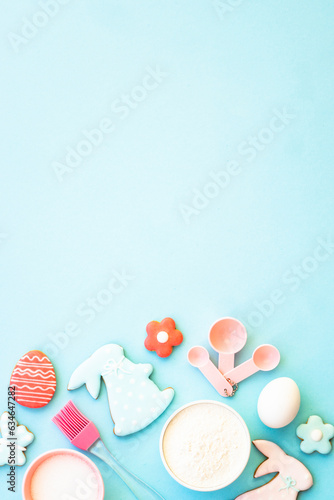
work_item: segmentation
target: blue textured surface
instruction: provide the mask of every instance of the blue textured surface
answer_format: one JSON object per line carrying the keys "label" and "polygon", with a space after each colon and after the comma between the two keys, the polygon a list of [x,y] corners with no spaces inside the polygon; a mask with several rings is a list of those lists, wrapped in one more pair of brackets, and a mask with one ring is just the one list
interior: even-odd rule
{"label": "blue textured surface", "polygon": [[[170,478],[160,461],[158,443],[161,428],[171,411],[194,399],[220,399],[203,377],[185,361],[188,348],[197,343],[208,347],[207,332],[213,321],[228,314],[245,321],[250,339],[236,361],[246,360],[259,343],[273,343],[280,348],[283,360],[275,372],[257,375],[242,384],[235,398],[227,402],[245,418],[252,437],[273,440],[290,454],[302,460],[314,475],[315,487],[300,495],[304,499],[332,499],[334,452],[327,456],[302,454],[294,430],[312,414],[318,414],[326,421],[334,424],[333,385],[333,295],[334,245],[333,226],[333,95],[334,7],[331,1],[313,2],[267,1],[221,2],[218,8],[211,2],[134,0],[89,2],[74,0],[60,6],[51,18],[41,15],[38,1],[12,2],[1,7],[2,180],[0,201],[1,309],[1,410],[6,410],[6,384],[19,357],[30,349],[47,350],[54,364],[59,384],[55,397],[46,408],[35,411],[17,406],[17,418],[37,435],[27,452],[28,462],[50,448],[71,446],[50,419],[71,398],[96,423],[109,449],[115,451],[126,466],[159,490],[166,499],[234,499],[238,494],[264,483],[266,478],[255,480],[251,475],[264,457],[253,448],[247,468],[237,482],[220,492],[203,494],[184,489]],[[97,402],[83,388],[68,395],[66,385],[73,370],[97,348],[110,341],[122,344],[130,360],[154,364],[153,380],[162,388],[173,385],[177,393],[171,408],[148,429],[128,438],[114,437],[104,388]],[[285,429],[271,431],[261,423],[256,413],[257,398],[264,385],[276,376],[291,376],[299,385],[303,403],[297,419]],[[153,319],[159,320],[171,315],[186,339],[165,361],[144,349],[145,325]],[[132,496],[117,478],[103,468],[108,500],[130,500]],[[120,294],[107,295],[104,291],[116,270],[131,277]],[[114,130],[95,136],[96,147],[82,143],[84,132],[100,126]],[[58,174],[69,148],[78,148],[83,156],[76,156],[63,175]],[[6,466],[0,472],[1,499],[22,498],[6,492]],[[76,324],[75,336],[59,335],[71,322]],[[163,73],[153,79],[147,75],[158,66]],[[25,468],[17,472],[18,492]],[[209,184],[219,171],[220,186]],[[61,347],[49,346],[56,339],[63,341]],[[28,27],[27,19],[45,27]],[[94,308],[88,306],[87,299],[95,297]],[[149,90],[137,89],[144,82]]]}

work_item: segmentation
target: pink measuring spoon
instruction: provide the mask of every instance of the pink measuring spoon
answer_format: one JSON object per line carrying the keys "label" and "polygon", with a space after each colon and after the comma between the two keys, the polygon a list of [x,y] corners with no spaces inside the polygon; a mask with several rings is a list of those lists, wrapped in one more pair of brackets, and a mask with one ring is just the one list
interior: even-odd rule
{"label": "pink measuring spoon", "polygon": [[234,381],[234,383],[238,383],[259,371],[269,371],[275,368],[279,364],[280,358],[280,354],[277,348],[269,344],[265,344],[260,346],[256,348],[253,354],[252,358],[226,373],[225,372],[225,377],[230,379]]}
{"label": "pink measuring spoon", "polygon": [[194,346],[189,350],[188,355],[188,360],[191,365],[199,369],[202,373],[213,386],[221,396],[227,397],[233,395],[233,389],[232,387],[222,374],[210,360],[208,351],[204,347],[200,346]]}
{"label": "pink measuring spoon", "polygon": [[247,340],[247,333],[243,324],[239,321],[231,317],[227,317],[221,319],[214,323],[209,332],[209,341],[212,348],[219,353],[219,364],[218,362],[219,371],[224,374],[230,371],[234,368],[234,359],[235,353],[239,352],[245,345]]}

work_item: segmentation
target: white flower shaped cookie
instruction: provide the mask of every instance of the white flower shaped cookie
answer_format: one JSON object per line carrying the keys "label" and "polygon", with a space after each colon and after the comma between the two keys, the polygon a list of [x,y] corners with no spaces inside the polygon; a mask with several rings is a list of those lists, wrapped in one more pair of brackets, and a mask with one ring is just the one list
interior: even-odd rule
{"label": "white flower shaped cookie", "polygon": [[28,445],[31,444],[34,439],[34,434],[29,431],[24,425],[19,425],[15,418],[11,417],[8,412],[4,412],[0,418],[0,429],[2,437],[0,439],[0,466],[7,465],[23,466],[26,462],[26,458],[24,453]]}

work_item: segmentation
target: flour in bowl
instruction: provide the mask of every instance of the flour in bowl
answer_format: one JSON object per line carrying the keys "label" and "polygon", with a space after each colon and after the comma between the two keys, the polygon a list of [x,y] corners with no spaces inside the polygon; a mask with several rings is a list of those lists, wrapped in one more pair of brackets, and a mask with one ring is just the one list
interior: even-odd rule
{"label": "flour in bowl", "polygon": [[163,439],[163,450],[165,459],[169,468],[177,478],[191,487],[207,489],[206,488],[224,487],[229,484],[242,472],[248,460],[250,448],[250,440],[248,432],[242,419],[234,412],[227,407],[213,402],[200,402],[187,407],[181,411],[171,420],[166,429]]}

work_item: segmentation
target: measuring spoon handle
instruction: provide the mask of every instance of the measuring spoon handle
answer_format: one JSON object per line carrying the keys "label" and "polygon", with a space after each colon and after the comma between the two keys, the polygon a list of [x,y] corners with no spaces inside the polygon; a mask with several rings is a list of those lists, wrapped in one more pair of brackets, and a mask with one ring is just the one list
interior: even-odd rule
{"label": "measuring spoon handle", "polygon": [[259,369],[255,364],[252,358],[245,362],[226,373],[225,374],[225,378],[230,378],[232,382],[237,383],[238,383],[244,380],[259,371]]}
{"label": "measuring spoon handle", "polygon": [[221,396],[226,397],[232,393],[232,387],[226,379],[213,363],[209,360],[206,365],[199,368],[202,373],[213,386]]}
{"label": "measuring spoon handle", "polygon": [[219,365],[218,365],[220,373],[224,374],[234,368],[234,361],[235,357],[234,353],[230,354],[226,354],[220,353],[219,356]]}

